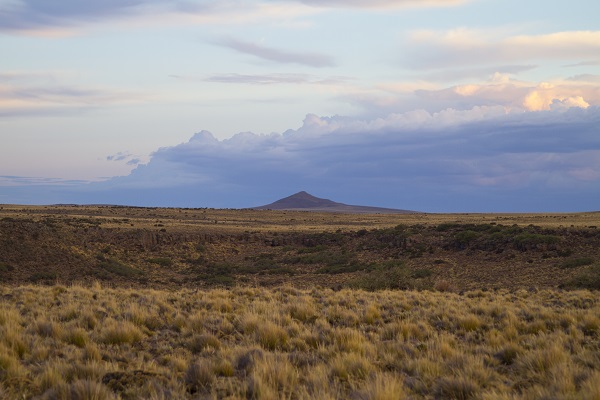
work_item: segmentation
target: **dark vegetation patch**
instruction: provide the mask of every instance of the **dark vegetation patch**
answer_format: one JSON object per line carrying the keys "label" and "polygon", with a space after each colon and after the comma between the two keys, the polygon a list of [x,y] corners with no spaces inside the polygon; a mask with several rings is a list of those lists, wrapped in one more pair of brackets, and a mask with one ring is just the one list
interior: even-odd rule
{"label": "dark vegetation patch", "polygon": [[0,281],[3,281],[7,279],[10,273],[14,271],[14,267],[11,265],[6,263],[0,262]]}
{"label": "dark vegetation patch", "polygon": [[562,268],[574,268],[582,266],[590,265],[594,263],[594,259],[590,257],[584,257],[582,258],[578,258],[566,260],[560,264],[561,269]]}
{"label": "dark vegetation patch", "polygon": [[173,265],[173,261],[171,258],[167,257],[156,257],[148,259],[148,262],[159,265],[163,267],[169,267]]}
{"label": "dark vegetation patch", "polygon": [[98,254],[96,258],[98,262],[97,267],[98,272],[97,274],[99,278],[107,279],[110,278],[110,274],[128,278],[134,278],[143,275],[143,271],[132,267],[118,260],[111,258],[109,258],[102,254]]}
{"label": "dark vegetation patch", "polygon": [[[362,229],[332,232],[281,232],[248,231],[235,233],[192,231],[180,232],[176,223],[169,222],[169,230],[129,227],[137,219],[123,218],[101,219],[82,217],[51,216],[32,219],[5,217],[0,222],[0,281],[15,283],[24,282],[47,283],[100,279],[117,283],[122,280],[128,284],[155,282],[209,286],[230,286],[247,282],[258,285],[291,282],[304,285],[345,286],[360,287],[368,290],[409,288],[422,289],[442,287],[441,281],[454,290],[482,287],[503,287],[562,286],[566,288],[595,288],[596,260],[600,260],[600,230],[580,228],[504,225],[497,223],[466,224],[458,223],[399,225],[389,228]],[[164,221],[162,217],[151,222]]]}
{"label": "dark vegetation patch", "polygon": [[390,260],[378,264],[372,267],[365,275],[352,279],[345,284],[352,289],[360,289],[372,291],[378,290],[401,289],[432,289],[433,283],[427,278],[431,276],[432,272],[426,269],[413,270],[400,261],[394,260]]}
{"label": "dark vegetation patch", "polygon": [[596,264],[591,265],[579,272],[565,283],[563,286],[564,288],[573,289],[579,289],[600,290],[600,264],[596,263]]}
{"label": "dark vegetation patch", "polygon": [[29,281],[33,283],[48,284],[55,284],[58,277],[57,273],[52,271],[38,271],[33,273],[29,276]]}

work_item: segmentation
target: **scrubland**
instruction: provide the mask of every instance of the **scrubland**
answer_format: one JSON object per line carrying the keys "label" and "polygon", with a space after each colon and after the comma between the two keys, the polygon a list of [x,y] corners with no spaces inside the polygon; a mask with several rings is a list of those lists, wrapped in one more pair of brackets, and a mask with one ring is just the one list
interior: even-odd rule
{"label": "scrubland", "polygon": [[600,399],[600,293],[591,291],[523,290],[469,291],[462,293],[426,291],[367,291],[350,289],[335,291],[327,288],[299,289],[289,286],[273,288],[245,287],[202,290],[189,289],[167,290],[104,287],[98,282],[91,285],[0,286],[0,398],[81,399],[169,399],[173,398],[286,399],[542,399]]}
{"label": "scrubland", "polygon": [[95,280],[111,285],[173,289],[182,287],[209,288],[242,285],[273,287],[289,284],[308,289],[316,286],[376,289],[448,289],[454,290],[544,288],[600,289],[600,213],[505,215],[501,214],[455,215],[371,215],[243,210],[171,209],[118,207],[56,206],[29,208],[21,206],[0,206],[0,282],[9,285],[90,283]]}
{"label": "scrubland", "polygon": [[0,399],[325,399],[600,399],[600,213],[558,214],[363,215],[237,210],[136,208],[105,206],[62,206],[32,207],[0,205]]}

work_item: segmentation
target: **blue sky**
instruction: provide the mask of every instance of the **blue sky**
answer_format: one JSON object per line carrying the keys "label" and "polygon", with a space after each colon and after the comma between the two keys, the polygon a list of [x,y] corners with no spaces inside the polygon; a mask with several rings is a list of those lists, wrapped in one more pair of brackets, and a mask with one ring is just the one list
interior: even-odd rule
{"label": "blue sky", "polygon": [[264,204],[301,190],[341,202],[439,212],[492,211],[583,211],[600,209],[600,4],[596,1],[397,0],[207,1],[113,0],[93,3],[70,0],[0,0],[0,203],[40,204],[59,203],[108,203],[156,206],[214,207],[245,207]]}

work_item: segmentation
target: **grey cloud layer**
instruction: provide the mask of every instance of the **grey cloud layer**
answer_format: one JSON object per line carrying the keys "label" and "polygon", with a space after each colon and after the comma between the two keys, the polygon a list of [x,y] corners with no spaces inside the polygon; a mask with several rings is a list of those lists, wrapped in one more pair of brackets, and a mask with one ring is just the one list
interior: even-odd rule
{"label": "grey cloud layer", "polygon": [[[163,0],[113,0],[91,1],[67,0],[15,0],[4,4],[0,3],[0,31],[9,31],[16,32],[43,29],[79,26],[92,22],[114,19],[119,19],[149,14],[160,15],[166,13],[201,15],[217,14],[225,10],[249,11],[259,9],[265,2],[255,1],[231,0],[176,0],[167,2]],[[281,0],[272,3],[288,4],[292,5],[300,3],[317,8],[351,8],[382,9],[387,8],[455,6],[466,2],[469,0],[378,0],[374,1],[354,0]]]}
{"label": "grey cloud layer", "polygon": [[137,0],[110,0],[89,2],[73,0],[48,1],[44,0],[22,0],[13,5],[4,6],[0,11],[0,29],[7,30],[23,30],[41,27],[67,25],[116,16],[134,12],[135,8],[148,3],[153,3],[157,1]]}
{"label": "grey cloud layer", "polygon": [[208,82],[224,83],[247,84],[269,85],[274,84],[332,84],[341,83],[350,79],[346,77],[324,77],[326,78],[317,77],[306,74],[280,73],[266,74],[237,74],[231,73],[229,74],[216,74],[203,79]]}
{"label": "grey cloud layer", "polygon": [[317,7],[328,7],[345,8],[349,7],[358,8],[378,8],[383,9],[409,7],[438,7],[459,5],[468,2],[465,0],[300,0],[301,3]]}
{"label": "grey cloud layer", "polygon": [[[55,82],[51,76],[41,76],[37,74],[27,74],[16,73],[12,74],[0,74],[0,116],[4,117],[29,115],[33,116],[44,115],[56,115],[66,113],[71,113],[75,110],[89,109],[112,106],[111,105],[142,101],[143,96],[139,94],[127,93],[117,90],[89,88],[66,83]],[[68,78],[62,78],[65,82]]]}
{"label": "grey cloud layer", "polygon": [[[383,119],[360,121],[340,117],[324,118],[308,115],[301,128],[280,134],[260,135],[245,133],[220,141],[205,131],[196,134],[189,142],[158,150],[147,165],[139,166],[128,176],[97,184],[100,192],[129,193],[160,193],[174,201],[224,207],[248,207],[303,189],[322,194],[342,196],[345,201],[386,206],[414,208],[426,211],[525,211],[541,200],[548,209],[589,209],[594,206],[592,198],[600,196],[600,108],[592,107],[586,110],[573,108],[565,112],[553,111],[505,115],[503,109],[483,107],[461,112],[452,110],[434,114],[423,111],[393,115]],[[565,203],[564,193],[570,193],[571,203]]]}
{"label": "grey cloud layer", "polygon": [[242,53],[252,55],[259,58],[280,63],[287,63],[304,65],[314,67],[327,67],[336,66],[332,57],[324,54],[308,52],[304,53],[298,52],[292,52],[265,46],[254,43],[239,40],[231,38],[223,38],[215,43]]}

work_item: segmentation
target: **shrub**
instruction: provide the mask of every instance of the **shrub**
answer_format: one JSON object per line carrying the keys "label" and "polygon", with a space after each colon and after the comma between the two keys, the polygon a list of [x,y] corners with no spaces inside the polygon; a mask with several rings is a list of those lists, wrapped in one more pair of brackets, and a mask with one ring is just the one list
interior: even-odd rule
{"label": "shrub", "polygon": [[426,289],[431,288],[432,284],[428,279],[422,279],[431,274],[425,270],[412,271],[400,261],[393,260],[382,263],[377,266],[373,270],[362,276],[351,280],[346,283],[346,286],[357,289],[362,289],[370,291],[397,289]]}
{"label": "shrub", "polygon": [[424,269],[418,269],[413,271],[412,276],[413,278],[417,279],[426,278],[432,275],[434,273],[431,270],[423,268]]}
{"label": "shrub", "polygon": [[454,236],[455,243],[456,247],[463,249],[467,247],[470,243],[476,240],[480,235],[479,233],[472,230],[466,230],[458,233]]}
{"label": "shrub", "polygon": [[458,228],[460,225],[456,223],[444,223],[437,225],[436,230],[436,231],[441,232],[445,232]]}
{"label": "shrub", "polygon": [[130,278],[138,277],[143,274],[143,271],[129,266],[120,262],[120,261],[108,258],[103,255],[98,255],[97,258],[99,262],[97,267],[107,272],[117,275]]}
{"label": "shrub", "polygon": [[149,262],[155,264],[157,264],[163,267],[168,267],[173,265],[173,261],[170,258],[166,257],[154,257],[156,258],[151,258],[147,260]]}
{"label": "shrub", "polygon": [[594,263],[594,259],[589,257],[584,257],[586,258],[579,258],[567,260],[560,264],[560,268],[566,269],[569,268],[577,268],[575,267],[590,265]]}
{"label": "shrub", "polygon": [[11,265],[1,262],[0,263],[0,281],[4,280],[7,275],[11,272],[14,271],[14,267]]}
{"label": "shrub", "polygon": [[600,290],[600,264],[595,264],[590,266],[573,277],[566,282],[564,286],[568,288],[586,289],[595,290]]}
{"label": "shrub", "polygon": [[525,232],[514,237],[513,242],[516,248],[523,251],[538,247],[540,245],[547,245],[556,243],[560,241],[560,238],[557,236],[540,234],[532,233]]}
{"label": "shrub", "polygon": [[57,273],[52,271],[39,271],[32,273],[29,278],[29,281],[35,283],[41,283],[50,284],[55,283],[58,277]]}

